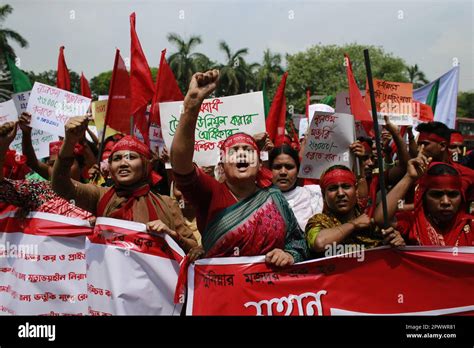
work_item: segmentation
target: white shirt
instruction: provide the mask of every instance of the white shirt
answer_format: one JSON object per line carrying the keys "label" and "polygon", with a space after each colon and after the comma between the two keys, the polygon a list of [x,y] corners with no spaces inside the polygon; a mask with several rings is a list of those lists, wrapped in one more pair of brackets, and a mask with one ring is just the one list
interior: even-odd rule
{"label": "white shirt", "polygon": [[297,186],[292,190],[282,193],[287,200],[290,207],[293,211],[300,227],[304,231],[308,220],[314,215],[323,211],[323,200],[321,190],[319,185],[307,185],[302,187]]}

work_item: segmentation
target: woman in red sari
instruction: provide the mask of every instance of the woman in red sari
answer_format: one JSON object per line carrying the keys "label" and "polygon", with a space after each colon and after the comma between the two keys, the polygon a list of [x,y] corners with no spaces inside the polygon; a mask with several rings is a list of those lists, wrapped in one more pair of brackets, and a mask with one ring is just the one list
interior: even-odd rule
{"label": "woman in red sari", "polygon": [[262,168],[257,145],[252,137],[243,133],[233,134],[223,141],[221,148],[221,159],[225,175],[225,182],[220,183],[193,164],[196,125],[201,105],[205,98],[211,94],[216,87],[219,74],[217,70],[204,73],[197,73],[193,76],[184,103],[184,110],[174,137],[170,157],[177,186],[186,198],[196,208],[198,229],[202,234],[202,243],[207,257],[246,256],[266,255],[267,263],[278,266],[284,266],[305,260],[308,252],[303,233],[299,227],[295,217],[279,189],[271,187],[271,172]]}
{"label": "woman in red sari", "polygon": [[[466,213],[464,192],[462,188],[461,174],[452,165],[441,162],[429,163],[431,159],[428,159],[420,153],[418,157],[409,161],[406,176],[387,194],[387,201],[389,221],[395,216],[397,221],[397,228],[409,244],[413,245],[448,246],[474,246],[473,229],[473,216]],[[418,179],[418,186],[415,192],[414,211],[396,213],[398,201],[404,197],[406,193]],[[383,224],[382,208],[380,204],[375,211],[375,219],[378,224]]]}

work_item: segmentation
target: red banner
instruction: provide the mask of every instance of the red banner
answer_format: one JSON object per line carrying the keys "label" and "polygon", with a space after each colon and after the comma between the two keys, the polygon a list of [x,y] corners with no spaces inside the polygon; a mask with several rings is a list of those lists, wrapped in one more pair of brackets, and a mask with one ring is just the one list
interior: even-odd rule
{"label": "red banner", "polygon": [[402,250],[383,247],[365,251],[361,254],[347,254],[305,262],[283,269],[272,269],[265,264],[264,257],[245,257],[208,259],[199,261],[188,270],[188,294],[187,315],[316,315],[474,315],[474,247],[444,248],[416,247],[407,247]]}

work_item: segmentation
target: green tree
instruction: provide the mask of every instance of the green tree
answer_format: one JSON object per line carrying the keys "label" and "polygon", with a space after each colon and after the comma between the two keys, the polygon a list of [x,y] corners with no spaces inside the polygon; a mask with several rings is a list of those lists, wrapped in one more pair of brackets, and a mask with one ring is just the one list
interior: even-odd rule
{"label": "green tree", "polygon": [[252,80],[253,80],[252,69],[253,65],[248,65],[245,61],[244,56],[248,54],[248,48],[243,48],[233,52],[225,41],[221,41],[219,44],[219,48],[225,53],[226,59],[226,63],[217,65],[220,70],[219,84],[217,90],[216,95],[225,96],[233,95],[247,92],[255,85]]}
{"label": "green tree", "polygon": [[20,47],[25,48],[28,46],[28,42],[19,34],[16,31],[3,27],[2,22],[4,22],[7,16],[13,12],[13,8],[7,4],[0,7],[0,102],[10,99],[13,88],[9,71],[8,70],[5,57],[8,55],[13,58],[17,57],[14,51],[8,40],[11,40],[19,45]]}
{"label": "green tree", "polygon": [[[32,71],[27,72],[27,76],[28,75],[32,83],[37,82],[43,83],[52,86],[56,86],[57,78],[57,70],[49,70],[40,73],[36,73]],[[69,74],[71,83],[71,92],[78,94],[80,94],[80,75],[73,71],[69,70]]]}
{"label": "green tree", "polygon": [[[112,70],[105,72],[103,72],[94,77],[90,81],[90,86],[93,98],[98,98],[99,95],[108,95],[109,91],[112,74]],[[156,82],[156,76],[159,68],[150,68],[153,80]]]}
{"label": "green tree", "polygon": [[208,57],[201,53],[196,52],[191,53],[196,46],[202,43],[200,36],[192,36],[186,41],[182,37],[175,33],[170,33],[166,36],[169,42],[177,47],[177,51],[169,56],[168,61],[171,68],[178,82],[178,84],[182,91],[186,91],[193,74],[198,71],[208,70],[212,63]]}
{"label": "green tree", "polygon": [[408,76],[408,78],[409,82],[413,83],[413,88],[416,89],[421,87],[429,82],[426,78],[424,72],[420,71],[417,64],[413,65],[415,66],[408,66],[406,69]]}
{"label": "green tree", "polygon": [[458,94],[457,105],[457,117],[463,117],[474,118],[474,92],[461,92]]}
{"label": "green tree", "polygon": [[358,45],[354,43],[341,46],[333,45],[309,47],[306,51],[286,56],[288,64],[288,77],[286,91],[288,105],[294,105],[294,111],[298,113],[304,113],[306,99],[305,92],[308,87],[313,94],[326,95],[334,95],[341,91],[348,89],[344,53],[348,54],[351,60],[354,74],[360,88],[365,89],[366,75],[363,52],[364,48],[369,48],[370,52],[371,64],[373,77],[390,81],[408,82],[406,75],[406,65],[403,59],[386,52],[380,47]]}
{"label": "green tree", "polygon": [[277,53],[272,53],[269,49],[265,49],[263,56],[263,60],[261,65],[258,65],[257,76],[257,82],[256,87],[259,91],[263,88],[263,84],[265,81],[266,88],[270,90],[275,90],[283,73],[282,63],[282,59],[281,55]]}

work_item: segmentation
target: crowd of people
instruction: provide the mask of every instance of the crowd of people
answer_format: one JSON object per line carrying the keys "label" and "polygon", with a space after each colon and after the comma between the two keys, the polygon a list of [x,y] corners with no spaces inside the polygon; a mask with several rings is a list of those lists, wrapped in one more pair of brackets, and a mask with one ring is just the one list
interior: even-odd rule
{"label": "crowd of people", "polygon": [[[98,160],[100,144],[96,137],[86,141],[90,117],[86,115],[70,118],[65,127],[65,139],[50,144],[50,157],[45,161],[37,160],[31,141],[30,115],[24,112],[17,122],[9,122],[0,126],[0,200],[3,210],[18,208],[17,215],[24,216],[32,211],[47,212],[94,221],[95,217],[108,217],[145,223],[149,234],[169,234],[182,248],[192,261],[204,257],[250,256],[263,255],[270,266],[282,267],[313,258],[325,257],[327,249],[337,245],[357,245],[366,249],[386,245],[397,247],[408,245],[437,246],[474,246],[471,204],[474,200],[474,152],[464,155],[462,135],[439,122],[420,123],[416,128],[417,138],[409,127],[406,142],[398,128],[387,119],[382,134],[383,159],[378,159],[374,138],[360,137],[349,148],[357,160],[355,168],[338,165],[328,167],[318,180],[301,180],[298,176],[304,142],[298,143],[286,136],[271,142],[266,134],[251,135],[243,133],[232,134],[222,143],[219,164],[215,167],[200,167],[193,162],[196,124],[201,105],[215,90],[219,79],[219,71],[194,74],[184,100],[182,114],[169,154],[165,151],[159,156],[135,137],[118,135],[107,138]],[[9,149],[19,127],[22,131],[22,156]],[[381,189],[386,191],[387,212],[384,217],[381,200]],[[269,151],[268,161],[260,160],[260,151]],[[382,174],[378,169],[378,160],[384,163]],[[166,170],[164,163],[169,160],[172,170]]]}

